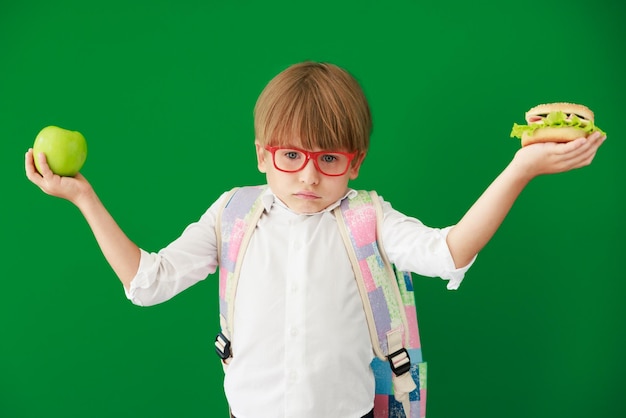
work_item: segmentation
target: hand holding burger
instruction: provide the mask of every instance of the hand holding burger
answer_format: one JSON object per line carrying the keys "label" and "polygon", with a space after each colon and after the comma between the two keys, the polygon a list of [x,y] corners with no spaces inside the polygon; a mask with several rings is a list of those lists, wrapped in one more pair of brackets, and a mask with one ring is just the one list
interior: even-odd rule
{"label": "hand holding burger", "polygon": [[586,137],[597,131],[605,135],[605,133],[594,124],[594,115],[592,111],[584,105],[569,103],[550,103],[536,106],[527,111],[525,115],[527,125],[519,125],[515,123],[511,132],[511,137],[516,137],[520,138],[522,147],[530,144],[542,142],[568,142],[581,137]]}

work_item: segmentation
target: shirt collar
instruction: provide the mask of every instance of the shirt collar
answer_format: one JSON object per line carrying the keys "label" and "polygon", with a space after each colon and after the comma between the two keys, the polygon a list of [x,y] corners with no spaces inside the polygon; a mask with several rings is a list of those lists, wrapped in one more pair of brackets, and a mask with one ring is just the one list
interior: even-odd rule
{"label": "shirt collar", "polygon": [[[261,198],[264,207],[266,212],[269,212],[274,204],[280,205],[288,210],[290,210],[271,190],[268,185]],[[341,204],[342,201],[347,198],[351,199],[357,195],[357,191],[353,189],[348,189],[344,196],[326,208],[321,211],[315,213],[305,214],[308,215],[313,215],[321,213],[329,212],[331,211]]]}

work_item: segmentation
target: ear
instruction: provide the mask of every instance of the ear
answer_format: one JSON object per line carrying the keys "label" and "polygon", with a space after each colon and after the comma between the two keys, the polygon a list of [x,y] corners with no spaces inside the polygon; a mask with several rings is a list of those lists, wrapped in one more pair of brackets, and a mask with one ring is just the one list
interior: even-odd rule
{"label": "ear", "polygon": [[349,179],[351,180],[355,180],[358,176],[360,168],[362,163],[365,158],[366,154],[365,152],[358,154],[353,161],[349,170]]}
{"label": "ear", "polygon": [[267,152],[257,139],[255,141],[256,153],[257,157],[258,169],[261,173],[266,173],[267,171],[266,165],[267,161],[269,161]]}

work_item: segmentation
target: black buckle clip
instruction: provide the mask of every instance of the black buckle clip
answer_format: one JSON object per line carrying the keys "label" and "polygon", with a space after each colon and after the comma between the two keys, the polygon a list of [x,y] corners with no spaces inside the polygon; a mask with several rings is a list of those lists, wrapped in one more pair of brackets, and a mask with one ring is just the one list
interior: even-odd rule
{"label": "black buckle clip", "polygon": [[403,348],[387,356],[391,369],[396,376],[399,376],[410,371],[411,367],[410,357],[408,351],[404,348]]}
{"label": "black buckle clip", "polygon": [[215,342],[215,348],[216,352],[221,359],[225,360],[231,357],[232,353],[231,352],[231,344],[229,340],[220,332],[216,337]]}

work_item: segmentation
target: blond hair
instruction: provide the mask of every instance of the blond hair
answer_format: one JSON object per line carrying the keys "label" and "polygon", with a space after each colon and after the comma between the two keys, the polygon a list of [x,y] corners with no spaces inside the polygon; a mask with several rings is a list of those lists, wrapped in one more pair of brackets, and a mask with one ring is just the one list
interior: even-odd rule
{"label": "blond hair", "polygon": [[372,120],[369,106],[361,86],[348,72],[333,64],[312,62],[303,62],[289,67],[273,78],[264,89],[257,100],[254,112],[255,139],[263,145],[298,145],[308,149],[343,150],[365,154],[369,146],[369,139],[372,129]]}

